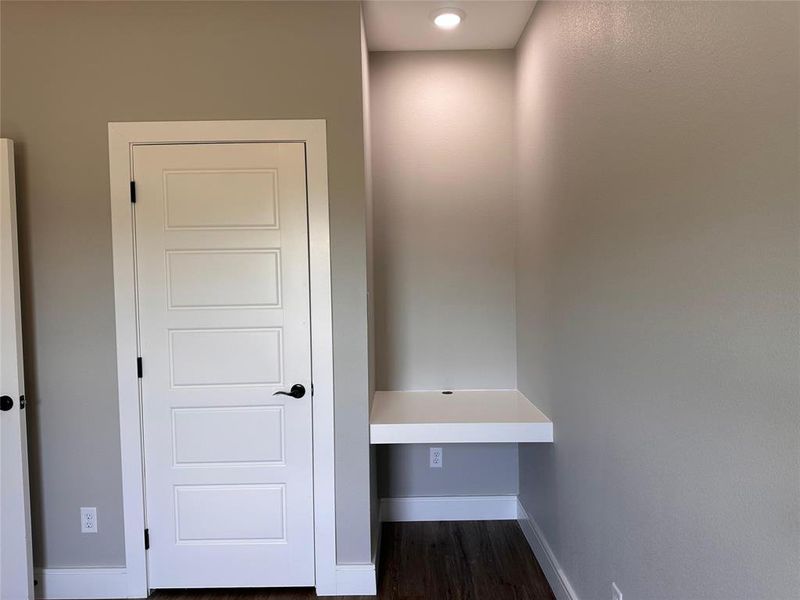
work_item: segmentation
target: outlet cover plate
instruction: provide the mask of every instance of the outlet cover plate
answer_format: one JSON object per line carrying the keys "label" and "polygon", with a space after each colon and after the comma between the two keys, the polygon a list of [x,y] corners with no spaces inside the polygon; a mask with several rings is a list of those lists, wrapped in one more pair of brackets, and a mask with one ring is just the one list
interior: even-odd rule
{"label": "outlet cover plate", "polygon": [[443,464],[443,452],[441,447],[430,447],[430,459],[429,463],[430,468],[442,468]]}
{"label": "outlet cover plate", "polygon": [[81,523],[81,533],[97,533],[98,529],[97,516],[97,511],[96,507],[80,507]]}

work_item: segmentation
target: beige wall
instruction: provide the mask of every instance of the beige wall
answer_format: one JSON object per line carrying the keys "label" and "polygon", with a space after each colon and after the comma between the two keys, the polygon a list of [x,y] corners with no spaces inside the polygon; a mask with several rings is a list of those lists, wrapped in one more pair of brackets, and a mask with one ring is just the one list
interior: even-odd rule
{"label": "beige wall", "polygon": [[[513,51],[462,51],[454,52],[378,52],[370,54],[374,200],[374,269],[376,377],[378,390],[493,388],[516,388],[514,297],[513,107],[514,59]],[[381,447],[379,467],[380,491],[383,496],[498,494],[517,493],[517,446],[450,445],[445,451],[444,469],[430,471],[427,446],[402,445]]]}
{"label": "beige wall", "polygon": [[[364,131],[364,163],[366,187],[366,238],[367,244],[368,348],[369,388],[369,410],[371,411],[375,387],[374,295],[374,250],[373,217],[372,151],[370,77],[368,42],[366,32],[362,4],[361,29],[362,91]],[[370,470],[370,500],[372,540],[372,554],[377,557],[380,528],[379,499],[377,485],[377,446],[370,446],[369,454]]]}
{"label": "beige wall", "polygon": [[556,440],[553,446],[520,445],[520,492],[525,508],[535,517],[580,599],[609,598],[615,580],[626,598],[787,600],[800,594],[800,393],[798,382],[798,245],[800,194],[798,175],[799,5],[795,3],[652,2],[562,3],[540,2],[518,50],[519,195],[517,301],[518,373],[520,387],[554,420]]}
{"label": "beige wall", "polygon": [[511,51],[372,52],[371,69],[375,250],[376,372],[378,390],[515,387],[514,277],[513,126],[514,55]]}
{"label": "beige wall", "polygon": [[[27,393],[31,400],[30,421],[36,562],[38,566],[117,565],[124,563],[121,515],[121,493],[108,187],[107,126],[108,121],[302,118],[327,118],[331,211],[336,393],[337,543],[340,562],[362,562],[370,560],[368,456],[365,206],[358,2],[195,2],[1,3],[2,136],[15,139],[17,151]],[[98,506],[99,534],[80,535],[78,508]]]}

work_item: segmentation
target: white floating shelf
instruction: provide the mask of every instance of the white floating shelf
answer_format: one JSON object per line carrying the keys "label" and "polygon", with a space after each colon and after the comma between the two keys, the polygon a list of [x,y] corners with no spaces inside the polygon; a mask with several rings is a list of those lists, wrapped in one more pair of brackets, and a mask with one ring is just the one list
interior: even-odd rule
{"label": "white floating shelf", "polygon": [[523,395],[518,390],[457,390],[448,395],[438,391],[384,391],[375,393],[370,419],[370,444],[455,443],[508,442],[553,442],[553,423]]}

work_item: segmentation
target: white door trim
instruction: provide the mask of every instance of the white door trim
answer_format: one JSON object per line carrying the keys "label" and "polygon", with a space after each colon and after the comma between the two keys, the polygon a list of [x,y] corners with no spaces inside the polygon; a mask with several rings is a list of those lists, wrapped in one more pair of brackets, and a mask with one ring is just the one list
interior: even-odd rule
{"label": "white door trim", "polygon": [[0,314],[0,376],[3,386],[0,393],[12,397],[12,409],[2,413],[0,428],[4,439],[0,440],[0,489],[4,489],[0,503],[0,592],[7,600],[21,600],[33,598],[33,577],[31,523],[29,488],[26,413],[23,406],[24,386],[17,217],[14,158],[14,145],[12,140],[3,138],[0,142]]}
{"label": "white door trim", "polygon": [[222,121],[109,123],[109,154],[118,387],[127,589],[128,597],[146,597],[149,592],[143,534],[145,525],[140,391],[136,368],[138,341],[133,214],[130,198],[131,146],[141,144],[245,142],[304,142],[306,148],[311,306],[313,407],[315,574],[317,594],[335,596],[337,587],[335,531],[333,350],[326,128],[325,120],[260,120],[256,121]]}

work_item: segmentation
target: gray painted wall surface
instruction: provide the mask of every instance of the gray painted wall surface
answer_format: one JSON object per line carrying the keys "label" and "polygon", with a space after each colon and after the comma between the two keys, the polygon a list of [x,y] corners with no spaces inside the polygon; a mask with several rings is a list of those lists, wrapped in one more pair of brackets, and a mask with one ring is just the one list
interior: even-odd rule
{"label": "gray painted wall surface", "polygon": [[[473,52],[379,52],[370,54],[374,203],[374,245],[376,382],[379,390],[515,388],[513,141],[514,54],[510,51],[477,51]],[[382,446],[378,472],[381,496],[453,495],[517,493],[516,446],[451,445],[445,451],[444,469],[429,470],[428,446]]]}
{"label": "gray painted wall surface", "polygon": [[[369,408],[371,412],[375,386],[374,299],[374,257],[372,167],[371,109],[369,55],[362,5],[361,26],[362,94],[363,105],[365,173],[366,189],[366,240],[367,244],[368,344],[369,378]],[[377,557],[380,526],[380,521],[377,468],[377,448],[370,445],[369,452],[370,482],[370,517],[372,537],[372,555]]]}
{"label": "gray painted wall surface", "polygon": [[[365,206],[359,2],[195,2],[1,3],[2,135],[15,140],[17,151],[26,384],[31,399],[30,430],[36,565],[45,567],[119,565],[124,561],[123,549],[109,201],[107,126],[108,121],[307,118],[327,118],[331,210],[336,408],[337,540],[339,562],[367,562],[370,558]],[[80,535],[79,506],[98,506],[99,534]]]}
{"label": "gray painted wall surface", "polygon": [[[518,457],[516,444],[486,444],[446,444],[381,446],[378,453],[378,472],[379,494],[381,498],[432,496],[514,495],[518,493]],[[431,469],[429,465],[429,449],[431,445],[442,447],[443,467]]]}
{"label": "gray painted wall surface", "polygon": [[513,142],[514,55],[512,51],[479,51],[471,52],[377,52],[371,54],[374,215],[377,390],[459,388],[499,388],[515,386]]}
{"label": "gray painted wall surface", "polygon": [[800,5],[796,3],[616,2],[591,4],[539,2],[518,51],[519,191],[517,306],[519,385],[555,422],[554,446],[520,446],[520,489],[525,508],[536,518],[580,599],[610,598],[613,579],[627,598],[753,599],[786,600],[800,596],[800,393],[798,386],[798,117]]}

